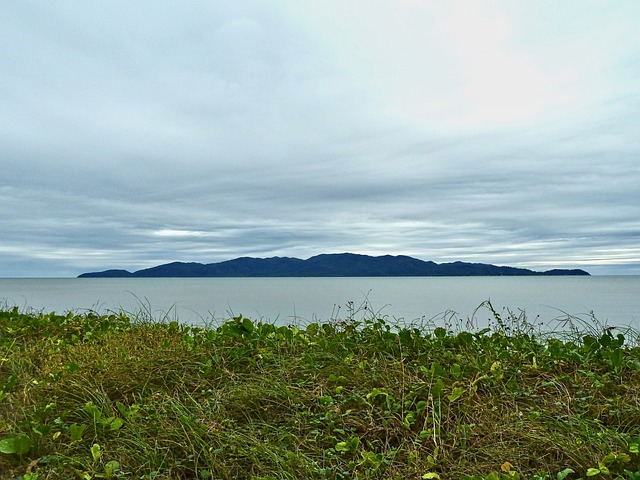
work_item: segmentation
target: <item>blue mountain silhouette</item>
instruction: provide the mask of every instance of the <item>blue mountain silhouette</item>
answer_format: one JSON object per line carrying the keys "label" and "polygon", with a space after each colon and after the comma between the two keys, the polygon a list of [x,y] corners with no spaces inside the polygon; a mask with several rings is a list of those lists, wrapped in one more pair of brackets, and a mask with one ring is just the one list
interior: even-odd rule
{"label": "blue mountain silhouette", "polygon": [[174,262],[132,272],[118,269],[79,274],[79,278],[98,277],[340,277],[423,276],[525,276],[544,275],[548,276],[569,275],[590,275],[586,271],[578,269],[557,269],[540,272],[533,271],[528,269],[479,263],[456,262],[439,264],[402,255],[371,256],[351,253],[323,254],[311,257],[305,260],[289,257],[254,258],[250,257],[242,257],[217,263],[204,264],[198,263]]}

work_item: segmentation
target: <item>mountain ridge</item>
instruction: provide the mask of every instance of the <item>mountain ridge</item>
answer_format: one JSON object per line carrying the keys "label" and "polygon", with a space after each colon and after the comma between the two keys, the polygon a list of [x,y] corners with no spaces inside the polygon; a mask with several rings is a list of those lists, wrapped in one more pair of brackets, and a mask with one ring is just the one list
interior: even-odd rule
{"label": "mountain ridge", "polygon": [[193,262],[173,262],[131,272],[121,269],[114,269],[79,274],[78,278],[129,278],[182,277],[352,277],[413,276],[560,276],[591,275],[582,269],[555,269],[539,272],[524,268],[494,265],[481,263],[455,262],[438,264],[432,261],[425,261],[404,255],[391,255],[373,256],[349,253],[318,254],[305,260],[292,257],[270,257],[266,258],[242,257],[215,263],[204,264]]}

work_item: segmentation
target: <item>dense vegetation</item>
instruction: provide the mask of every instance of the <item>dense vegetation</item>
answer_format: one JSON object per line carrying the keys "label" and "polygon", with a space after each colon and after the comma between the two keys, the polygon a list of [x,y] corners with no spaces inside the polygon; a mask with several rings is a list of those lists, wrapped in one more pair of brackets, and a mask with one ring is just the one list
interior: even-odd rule
{"label": "dense vegetation", "polygon": [[0,310],[0,478],[13,479],[299,479],[513,479],[640,478],[640,350],[635,332],[569,322],[566,333],[543,334],[521,314],[499,313],[486,305],[492,324],[485,329],[427,325],[396,326],[364,306],[359,310],[351,307],[345,319],[303,326],[277,326],[238,317],[206,329],[124,314],[24,312],[12,307]]}

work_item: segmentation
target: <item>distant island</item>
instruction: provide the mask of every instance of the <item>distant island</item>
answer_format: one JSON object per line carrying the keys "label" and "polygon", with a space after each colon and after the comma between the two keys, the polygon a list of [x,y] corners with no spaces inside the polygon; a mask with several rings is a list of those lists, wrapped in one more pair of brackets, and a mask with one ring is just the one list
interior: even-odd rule
{"label": "distant island", "polygon": [[362,277],[411,276],[560,276],[591,275],[582,269],[555,269],[542,272],[533,271],[529,269],[478,263],[455,262],[438,264],[434,262],[420,260],[409,256],[399,255],[372,256],[349,253],[339,254],[321,254],[304,260],[290,257],[280,257],[262,258],[242,257],[227,261],[207,264],[188,262],[174,262],[132,272],[120,269],[115,269],[80,274],[78,278],[126,278],[177,277]]}

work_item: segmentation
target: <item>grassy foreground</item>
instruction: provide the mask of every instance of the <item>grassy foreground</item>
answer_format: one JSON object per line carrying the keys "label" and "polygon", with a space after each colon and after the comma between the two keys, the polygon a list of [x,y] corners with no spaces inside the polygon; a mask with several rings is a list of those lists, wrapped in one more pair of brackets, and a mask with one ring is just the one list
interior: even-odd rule
{"label": "grassy foreground", "polygon": [[397,327],[371,313],[356,321],[353,308],[345,321],[284,327],[252,321],[239,316],[216,326],[196,328],[172,322],[155,322],[119,314],[20,312],[17,308],[0,310],[0,478],[5,479],[324,479],[465,479],[470,480],[611,478],[640,479],[640,353],[637,334],[594,326],[573,327],[567,335],[541,335],[522,315],[500,314],[487,304],[491,328],[470,332],[457,328]]}

